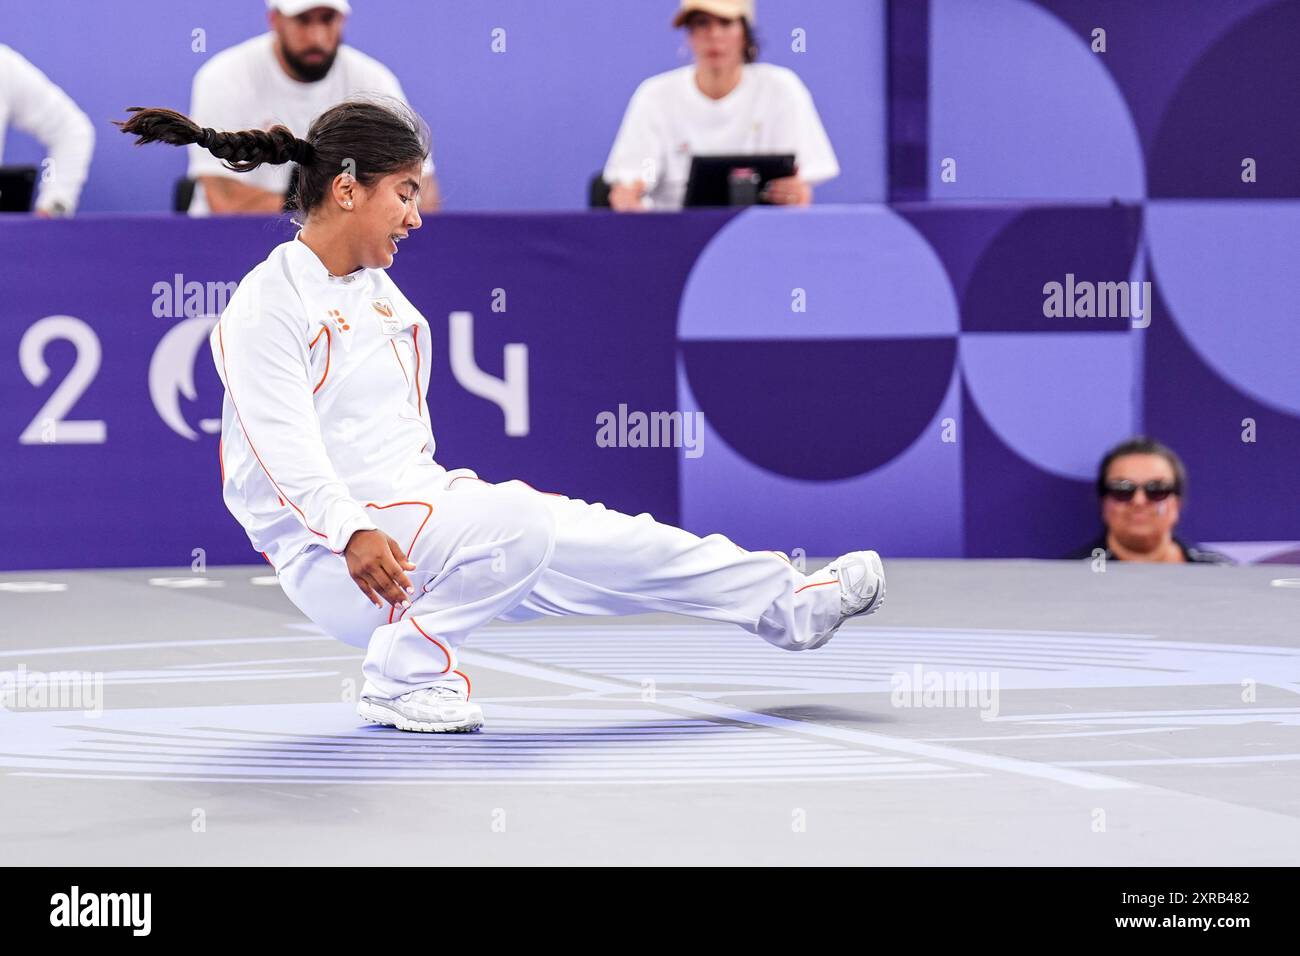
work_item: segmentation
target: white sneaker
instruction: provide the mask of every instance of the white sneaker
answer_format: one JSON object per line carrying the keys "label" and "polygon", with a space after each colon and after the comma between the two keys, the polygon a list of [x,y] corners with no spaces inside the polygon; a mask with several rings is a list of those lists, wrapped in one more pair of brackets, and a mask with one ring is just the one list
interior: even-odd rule
{"label": "white sneaker", "polygon": [[826,571],[839,579],[841,594],[841,622],[849,617],[873,613],[883,605],[885,596],[885,578],[882,561],[876,551],[850,552],[828,565]]}
{"label": "white sneaker", "polygon": [[431,687],[411,691],[394,698],[386,698],[363,692],[357,707],[358,715],[368,721],[406,731],[428,733],[470,732],[479,729],[483,723],[481,707],[468,701],[466,688],[450,684],[439,684]]}
{"label": "white sneaker", "polygon": [[884,605],[886,585],[883,564],[877,552],[869,550],[849,553],[835,560],[821,572],[835,577],[839,581],[840,597],[840,618],[826,633],[809,643],[809,649],[821,646],[833,636],[847,619],[854,616],[872,614]]}

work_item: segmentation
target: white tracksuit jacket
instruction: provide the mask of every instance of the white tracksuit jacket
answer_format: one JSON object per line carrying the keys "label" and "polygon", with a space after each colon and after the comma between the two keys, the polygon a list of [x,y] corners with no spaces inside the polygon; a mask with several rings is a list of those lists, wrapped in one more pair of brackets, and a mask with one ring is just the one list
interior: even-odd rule
{"label": "white tracksuit jacket", "polygon": [[254,545],[277,569],[310,544],[319,543],[340,554],[355,531],[376,528],[363,505],[393,499],[415,469],[438,468],[433,461],[434,441],[424,397],[430,366],[429,324],[381,269],[362,269],[345,277],[333,277],[312,250],[297,237],[280,245],[242,280],[210,336],[211,351],[225,389],[220,450],[224,500]]}

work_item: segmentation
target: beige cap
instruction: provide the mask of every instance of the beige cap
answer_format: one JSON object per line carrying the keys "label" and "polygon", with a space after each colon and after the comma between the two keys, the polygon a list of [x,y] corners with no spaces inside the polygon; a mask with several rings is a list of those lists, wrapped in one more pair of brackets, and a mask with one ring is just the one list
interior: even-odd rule
{"label": "beige cap", "polygon": [[743,18],[752,26],[755,21],[754,0],[681,0],[680,8],[672,23],[674,27],[682,27],[690,15],[696,12],[708,13],[723,19],[734,19]]}
{"label": "beige cap", "polygon": [[333,9],[346,16],[352,11],[347,0],[267,0],[268,9],[277,11],[286,16],[293,17],[312,9],[320,7]]}

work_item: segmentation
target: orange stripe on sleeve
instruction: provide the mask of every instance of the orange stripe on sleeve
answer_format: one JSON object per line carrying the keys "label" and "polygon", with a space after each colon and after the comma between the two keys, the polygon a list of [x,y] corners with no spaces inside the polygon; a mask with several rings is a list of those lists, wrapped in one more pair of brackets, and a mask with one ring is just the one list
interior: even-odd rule
{"label": "orange stripe on sleeve", "polygon": [[[313,390],[313,396],[323,386],[329,373],[331,356],[332,356],[332,336],[327,325],[322,327],[321,331],[326,334],[327,346],[327,351],[326,366],[321,378]],[[309,350],[320,339],[320,332],[309,346]]]}
{"label": "orange stripe on sleeve", "polygon": [[409,389],[410,383],[410,378],[401,359],[396,347],[395,341],[391,339],[389,341],[396,359],[402,372]]}
{"label": "orange stripe on sleeve", "polygon": [[418,338],[418,333],[419,325],[412,325],[414,346],[415,346],[416,369],[415,373],[416,383],[418,413],[423,416],[423,389],[421,385],[420,374],[421,363],[420,354],[420,348]]}
{"label": "orange stripe on sleeve", "polygon": [[217,327],[222,359],[222,369],[227,391],[229,395],[242,431],[249,446],[263,471],[276,489],[277,493],[299,514],[306,528],[314,534],[328,541],[328,535],[321,532],[311,527],[303,511],[285,495],[267,468],[257,452],[245,427],[234,396],[230,384],[224,348],[224,335],[221,321],[219,320]]}

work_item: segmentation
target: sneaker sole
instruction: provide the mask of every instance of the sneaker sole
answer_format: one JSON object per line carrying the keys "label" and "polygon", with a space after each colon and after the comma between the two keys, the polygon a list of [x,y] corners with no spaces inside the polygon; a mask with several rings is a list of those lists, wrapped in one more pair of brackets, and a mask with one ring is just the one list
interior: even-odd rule
{"label": "sneaker sole", "polygon": [[446,722],[424,721],[407,717],[389,708],[367,701],[362,701],[358,706],[357,712],[360,717],[368,722],[384,726],[390,726],[403,731],[419,733],[467,733],[479,730],[483,723],[481,716],[472,718],[465,722]]}

